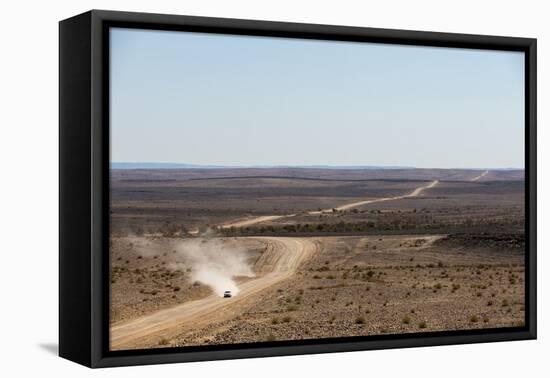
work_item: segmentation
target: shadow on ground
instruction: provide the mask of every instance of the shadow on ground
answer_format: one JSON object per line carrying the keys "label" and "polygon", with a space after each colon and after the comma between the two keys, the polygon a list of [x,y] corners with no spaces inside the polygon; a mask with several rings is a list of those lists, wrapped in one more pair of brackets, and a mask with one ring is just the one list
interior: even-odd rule
{"label": "shadow on ground", "polygon": [[47,352],[51,354],[58,355],[58,344],[56,343],[42,343],[38,344],[38,347]]}

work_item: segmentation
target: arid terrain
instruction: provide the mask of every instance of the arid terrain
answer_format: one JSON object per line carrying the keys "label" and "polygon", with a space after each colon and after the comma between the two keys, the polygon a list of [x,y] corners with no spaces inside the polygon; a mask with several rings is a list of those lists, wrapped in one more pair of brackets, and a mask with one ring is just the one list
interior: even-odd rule
{"label": "arid terrain", "polygon": [[[254,342],[519,326],[524,323],[524,254],[524,179],[522,170],[368,169],[286,168],[196,168],[192,169],[112,169],[111,174],[111,346],[112,350]],[[225,290],[231,290],[232,298],[222,298]]]}

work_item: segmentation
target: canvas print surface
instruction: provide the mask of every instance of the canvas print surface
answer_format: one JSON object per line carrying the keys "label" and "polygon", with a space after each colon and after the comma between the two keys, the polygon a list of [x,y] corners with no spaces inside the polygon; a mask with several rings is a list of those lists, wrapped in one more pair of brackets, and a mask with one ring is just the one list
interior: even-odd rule
{"label": "canvas print surface", "polygon": [[525,325],[524,53],[495,51],[111,28],[110,37],[110,349],[121,350],[239,344],[512,327]]}

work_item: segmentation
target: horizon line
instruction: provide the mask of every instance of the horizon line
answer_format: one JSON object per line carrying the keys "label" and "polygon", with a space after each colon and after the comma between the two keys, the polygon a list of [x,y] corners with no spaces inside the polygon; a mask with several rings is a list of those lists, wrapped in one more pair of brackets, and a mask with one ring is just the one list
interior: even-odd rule
{"label": "horizon line", "polygon": [[[376,165],[358,164],[354,165],[346,164],[260,164],[213,164],[180,163],[174,162],[110,162],[110,168],[113,169],[113,165],[154,166],[158,169],[173,169],[177,168],[188,169],[198,169],[202,168],[213,169],[257,168],[289,168],[346,169],[425,169],[466,170],[525,170],[525,168],[511,167],[419,167],[407,165]],[[125,168],[128,169],[145,169],[143,168]]]}

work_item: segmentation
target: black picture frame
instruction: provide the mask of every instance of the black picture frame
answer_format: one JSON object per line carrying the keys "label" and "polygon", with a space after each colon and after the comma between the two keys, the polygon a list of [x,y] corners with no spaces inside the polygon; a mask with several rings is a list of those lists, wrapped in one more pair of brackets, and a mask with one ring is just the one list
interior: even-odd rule
{"label": "black picture frame", "polygon": [[[59,25],[59,186],[60,221],[59,229],[59,356],[90,367],[100,367],[305,354],[409,347],[535,339],[537,326],[536,305],[536,39],[367,28],[153,14],[93,10],[62,21]],[[109,49],[108,28],[114,26],[148,29],[313,39],[514,51],[525,52],[525,128],[526,294],[525,303],[526,319],[524,327],[483,330],[455,331],[282,342],[269,342],[251,345],[231,345],[123,351],[108,351],[109,297],[109,131]]]}

